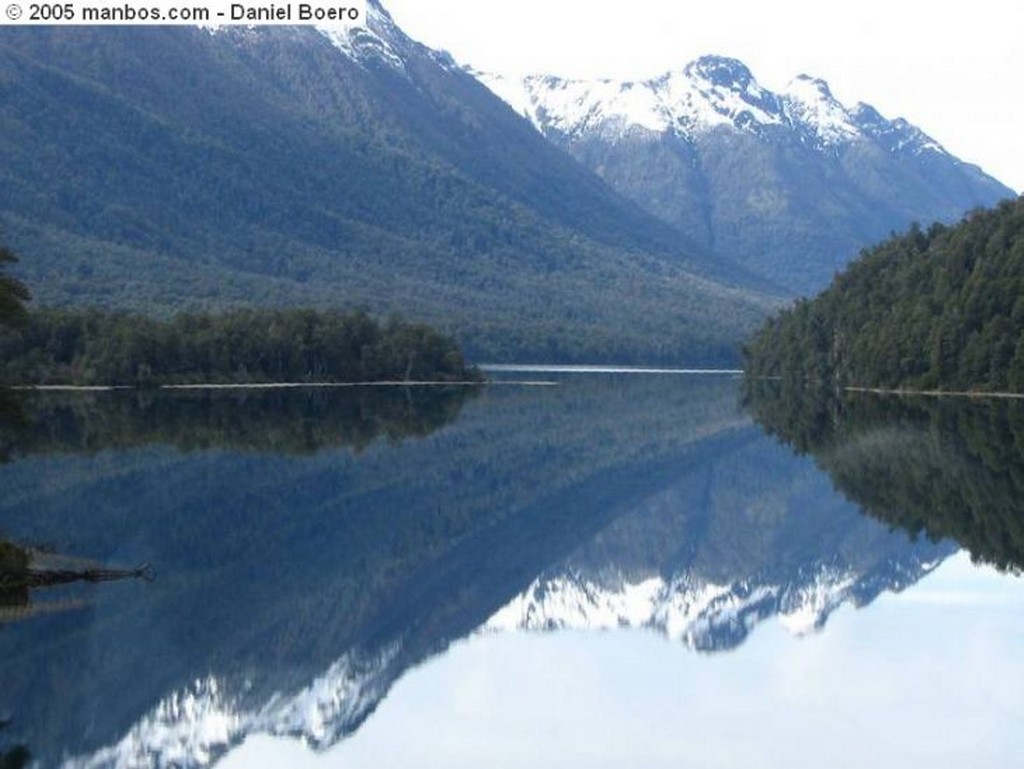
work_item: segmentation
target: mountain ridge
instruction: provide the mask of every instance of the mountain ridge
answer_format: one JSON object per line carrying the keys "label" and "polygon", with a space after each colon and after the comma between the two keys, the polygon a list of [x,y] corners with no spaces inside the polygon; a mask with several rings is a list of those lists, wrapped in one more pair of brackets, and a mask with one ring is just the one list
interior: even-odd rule
{"label": "mountain ridge", "polygon": [[[912,145],[912,152],[930,151],[950,155],[937,141],[901,117],[889,122],[872,106],[859,101],[852,109],[836,99],[826,81],[805,73],[796,75],[782,91],[775,93],[760,85],[748,67],[737,59],[707,54],[674,71],[643,80],[575,79],[546,75],[529,75],[519,80],[466,68],[542,132],[550,126],[567,134],[584,132],[594,123],[608,127],[619,123],[626,128],[634,127],[673,132],[691,137],[724,125],[756,133],[771,125],[803,129],[805,137],[814,137],[824,146],[874,135],[864,128],[882,126],[898,132],[905,146]],[[574,101],[557,102],[551,92],[558,89]],[[581,108],[575,114],[566,109],[570,104]]]}
{"label": "mountain ridge", "polygon": [[1014,196],[1012,191],[974,166],[951,155],[939,142],[901,117],[890,121],[863,101],[849,108],[836,99],[825,80],[799,74],[778,94],[760,85],[748,67],[736,59],[707,55],[658,77],[636,81],[564,79],[545,74],[516,79],[470,70],[551,142],[563,148],[620,192],[712,251],[730,257],[797,296],[822,288],[834,273],[862,249],[915,221],[953,221],[971,209]]}
{"label": "mountain ridge", "polygon": [[738,265],[724,266],[539,137],[488,90],[456,67],[448,56],[408,39],[377,4],[371,4],[371,29],[345,34],[305,28],[132,28],[20,28],[7,31],[0,43],[0,119],[8,129],[0,138],[0,173],[9,193],[0,202],[2,236],[23,257],[19,269],[42,305],[91,304],[158,314],[256,304],[372,309],[376,313],[400,312],[453,333],[472,356],[496,359],[735,361],[740,341],[777,301],[777,291]]}

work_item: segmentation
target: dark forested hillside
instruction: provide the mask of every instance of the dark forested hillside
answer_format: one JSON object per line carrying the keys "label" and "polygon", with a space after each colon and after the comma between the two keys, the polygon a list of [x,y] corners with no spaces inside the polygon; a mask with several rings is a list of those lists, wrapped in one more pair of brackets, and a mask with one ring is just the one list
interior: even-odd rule
{"label": "dark forested hillside", "polygon": [[515,117],[501,101],[447,58],[408,39],[375,3],[371,3],[370,29],[332,35],[310,28],[22,28],[5,30],[0,39],[0,222],[5,241],[23,256],[19,270],[42,306],[95,305],[157,314],[256,304],[372,309],[376,313],[398,312],[450,331],[475,356],[710,361],[736,357],[739,340],[760,321],[772,301],[742,268],[708,258],[679,233],[621,197]]}
{"label": "dark forested hillside", "polygon": [[746,347],[746,368],[749,374],[850,385],[958,390],[1011,390],[1024,393],[1024,198],[988,210],[976,212],[954,227],[934,225],[926,230],[916,227],[867,251],[814,300],[800,301],[768,322]]}

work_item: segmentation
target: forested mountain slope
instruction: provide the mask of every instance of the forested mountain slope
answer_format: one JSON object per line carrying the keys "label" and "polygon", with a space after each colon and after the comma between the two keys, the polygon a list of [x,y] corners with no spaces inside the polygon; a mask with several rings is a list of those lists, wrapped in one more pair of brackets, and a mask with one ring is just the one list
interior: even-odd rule
{"label": "forested mountain slope", "polygon": [[926,230],[914,228],[867,251],[814,300],[800,301],[768,322],[746,347],[746,368],[749,374],[862,386],[1024,391],[1024,201],[1023,197],[990,210],[976,212],[954,227],[935,225]]}
{"label": "forested mountain slope", "polygon": [[711,259],[685,237],[623,198],[544,139],[446,56],[409,40],[377,3],[370,3],[370,28],[345,32],[307,28],[24,28],[5,30],[0,42],[0,236],[23,257],[19,270],[42,305],[95,304],[157,313],[244,304],[363,307],[375,313],[396,311],[454,332],[472,355],[494,357],[626,358],[698,361],[733,358],[739,342],[771,305],[764,286],[737,265]]}

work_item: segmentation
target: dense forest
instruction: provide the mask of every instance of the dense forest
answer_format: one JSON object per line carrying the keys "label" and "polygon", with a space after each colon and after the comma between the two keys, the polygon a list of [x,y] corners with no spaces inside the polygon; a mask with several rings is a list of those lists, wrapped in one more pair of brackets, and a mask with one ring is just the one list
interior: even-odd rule
{"label": "dense forest", "polygon": [[975,213],[956,226],[933,225],[926,230],[916,227],[865,252],[816,299],[800,301],[767,322],[745,347],[745,368],[749,375],[857,386],[954,390],[1010,390],[1024,393],[1024,202],[1023,198]]}
{"label": "dense forest", "polygon": [[480,375],[466,364],[454,342],[426,326],[392,318],[381,324],[359,311],[349,313],[305,310],[240,310],[208,315],[180,315],[166,322],[125,313],[92,310],[47,311],[31,312],[26,322],[0,333],[0,383],[11,385],[40,384],[111,385],[141,386],[188,383],[433,381],[479,381]]}
{"label": "dense forest", "polygon": [[482,381],[478,370],[468,366],[454,342],[427,326],[392,317],[382,324],[361,311],[237,310],[215,314],[183,314],[166,321],[126,313],[96,310],[47,310],[28,312],[24,306],[30,294],[22,282],[4,273],[3,267],[18,261],[8,249],[0,247],[0,385],[48,385],[59,384],[137,386],[192,383],[434,381]]}
{"label": "dense forest", "polygon": [[837,397],[826,388],[808,388],[784,382],[746,380],[745,405],[768,432],[792,446],[799,453],[813,456],[817,465],[829,474],[837,489],[874,518],[917,535],[924,534],[933,539],[952,538],[969,551],[973,559],[1019,573],[1024,567],[1024,402],[1007,399],[982,400],[905,398],[856,393]]}

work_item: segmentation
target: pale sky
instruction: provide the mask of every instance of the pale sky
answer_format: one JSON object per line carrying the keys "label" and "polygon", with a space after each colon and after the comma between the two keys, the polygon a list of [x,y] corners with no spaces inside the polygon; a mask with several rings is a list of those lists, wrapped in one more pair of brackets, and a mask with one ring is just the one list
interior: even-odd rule
{"label": "pale sky", "polygon": [[851,106],[860,100],[873,105],[888,118],[906,117],[964,161],[976,164],[1014,190],[1024,190],[1024,154],[1020,141],[1024,128],[1024,64],[1020,61],[1024,8],[1002,0],[975,0],[969,3],[926,4],[904,0],[862,0],[844,4],[805,0],[734,0],[730,2],[671,0],[631,0],[627,3],[594,0],[382,0],[400,26],[414,38],[433,47],[447,50],[461,63],[508,74],[544,73],[571,77],[650,78],[678,68],[708,52],[744,60],[761,84],[777,92],[800,72],[826,79],[839,100]]}

